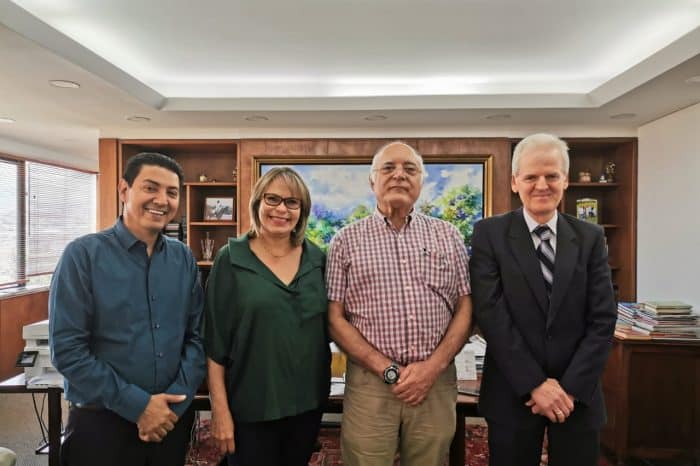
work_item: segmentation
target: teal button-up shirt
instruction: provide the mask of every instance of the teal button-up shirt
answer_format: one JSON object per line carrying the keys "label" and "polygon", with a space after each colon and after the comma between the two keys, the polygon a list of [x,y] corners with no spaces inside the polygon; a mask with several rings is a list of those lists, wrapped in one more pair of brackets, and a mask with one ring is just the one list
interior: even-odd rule
{"label": "teal button-up shirt", "polygon": [[161,235],[149,259],[145,243],[135,238],[119,218],[114,226],[106,230],[79,238],[67,246],[53,276],[49,298],[50,342],[53,365],[65,376],[65,397],[72,402],[102,406],[133,422],[137,421],[152,393],[187,394],[187,401],[170,406],[180,416],[189,405],[205,374],[205,358],[200,333],[203,298],[196,263],[187,245]]}
{"label": "teal button-up shirt", "polygon": [[205,307],[205,346],[208,357],[225,367],[227,394],[234,421],[253,422],[272,420],[295,415],[321,407],[328,398],[330,379],[330,355],[327,328],[327,302],[324,279],[325,257],[322,251],[308,241],[304,241],[299,270],[289,285],[285,285],[250,250],[247,234],[229,241],[218,253],[208,280]]}

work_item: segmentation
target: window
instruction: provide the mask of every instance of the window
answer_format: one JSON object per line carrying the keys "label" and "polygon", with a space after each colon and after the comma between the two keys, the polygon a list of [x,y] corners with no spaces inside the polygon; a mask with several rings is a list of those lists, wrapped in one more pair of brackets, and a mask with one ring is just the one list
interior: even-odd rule
{"label": "window", "polygon": [[71,169],[27,161],[0,160],[0,252],[0,286],[21,285],[28,283],[47,284],[66,245],[75,238],[95,231],[96,217],[96,175]]}

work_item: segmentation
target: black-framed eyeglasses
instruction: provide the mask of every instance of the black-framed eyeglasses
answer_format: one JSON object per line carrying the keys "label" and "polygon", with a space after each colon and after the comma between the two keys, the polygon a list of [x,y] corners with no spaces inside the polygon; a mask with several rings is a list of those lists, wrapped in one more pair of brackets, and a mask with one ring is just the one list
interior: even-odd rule
{"label": "black-framed eyeglasses", "polygon": [[301,206],[301,200],[294,197],[290,197],[284,198],[278,195],[271,193],[263,193],[263,200],[268,206],[275,207],[283,203],[287,209],[294,210],[298,210]]}

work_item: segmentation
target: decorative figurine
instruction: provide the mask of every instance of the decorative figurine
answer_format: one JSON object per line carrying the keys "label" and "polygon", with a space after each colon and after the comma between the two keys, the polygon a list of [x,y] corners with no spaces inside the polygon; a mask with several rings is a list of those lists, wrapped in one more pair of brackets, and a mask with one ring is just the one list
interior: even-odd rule
{"label": "decorative figurine", "polygon": [[591,175],[590,171],[586,170],[587,171],[582,171],[578,173],[578,182],[583,183],[587,183],[591,182]]}
{"label": "decorative figurine", "polygon": [[614,162],[610,161],[606,163],[604,171],[605,171],[605,177],[607,182],[610,183],[614,183],[615,181],[615,175],[616,165]]}
{"label": "decorative figurine", "polygon": [[232,180],[235,184],[237,181],[237,170],[235,167],[232,171]]}
{"label": "decorative figurine", "polygon": [[199,181],[202,182],[208,182],[209,180],[209,179],[206,174],[200,174],[199,177]]}
{"label": "decorative figurine", "polygon": [[598,182],[603,183],[607,183],[607,179],[605,173],[601,173],[600,178],[599,176]]}

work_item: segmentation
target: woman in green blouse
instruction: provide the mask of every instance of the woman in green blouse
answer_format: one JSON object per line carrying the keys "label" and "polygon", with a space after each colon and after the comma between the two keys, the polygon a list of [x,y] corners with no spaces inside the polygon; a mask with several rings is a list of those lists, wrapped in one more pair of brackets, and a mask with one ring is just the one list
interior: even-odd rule
{"label": "woman in green blouse", "polygon": [[205,311],[205,344],[208,360],[208,379],[212,410],[212,435],[223,453],[228,453],[229,465],[243,466],[264,465],[306,466],[315,446],[320,424],[321,410],[328,396],[330,379],[330,356],[327,331],[327,301],[324,280],[325,255],[304,237],[311,205],[308,189],[297,173],[288,168],[274,168],[259,179],[254,188],[250,202],[251,232],[232,239],[217,254],[207,285]]}

